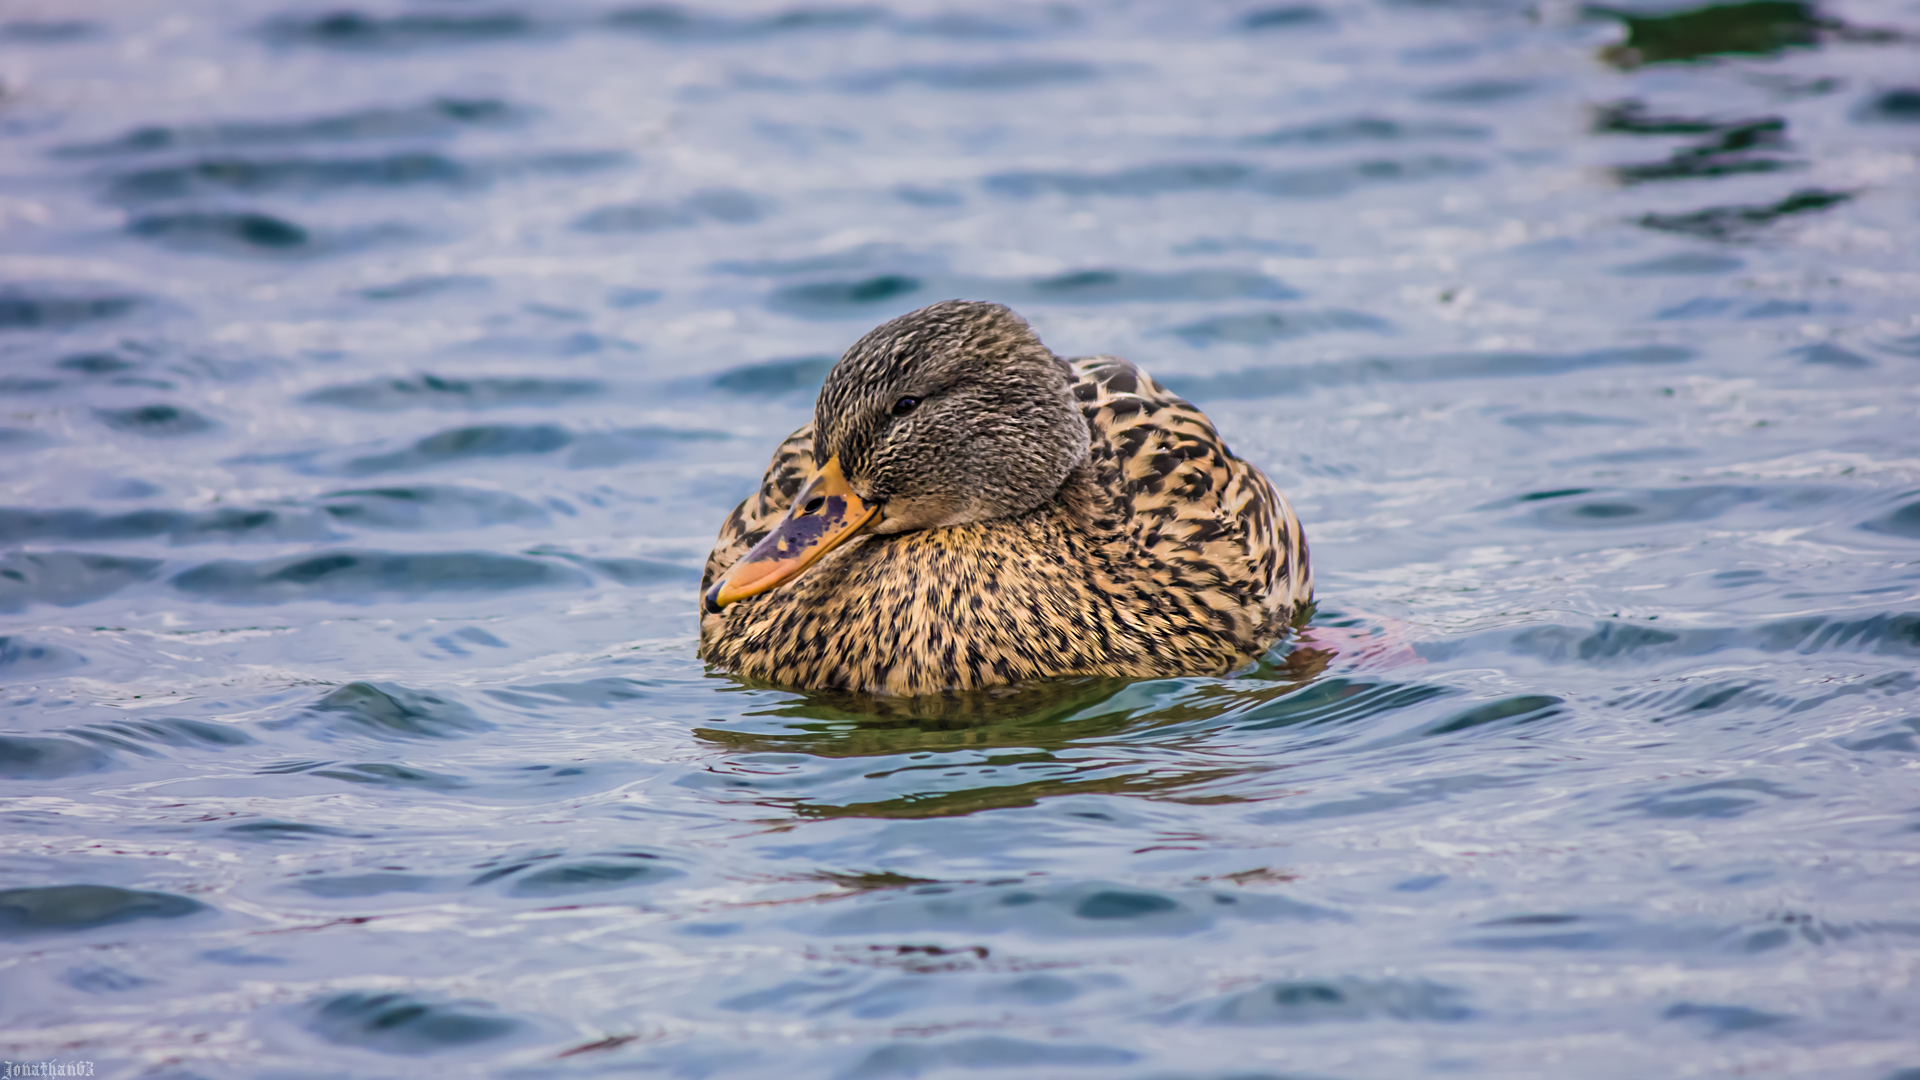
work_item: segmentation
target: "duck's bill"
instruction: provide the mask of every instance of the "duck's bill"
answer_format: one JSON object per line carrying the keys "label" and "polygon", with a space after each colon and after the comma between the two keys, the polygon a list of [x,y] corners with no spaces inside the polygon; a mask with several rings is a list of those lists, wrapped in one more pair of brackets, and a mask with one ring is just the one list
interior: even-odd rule
{"label": "duck's bill", "polygon": [[717,613],[731,603],[772,590],[800,575],[829,551],[864,531],[877,515],[880,506],[863,501],[848,485],[836,457],[829,460],[795,498],[792,508],[773,530],[706,591],[702,602],[707,611]]}

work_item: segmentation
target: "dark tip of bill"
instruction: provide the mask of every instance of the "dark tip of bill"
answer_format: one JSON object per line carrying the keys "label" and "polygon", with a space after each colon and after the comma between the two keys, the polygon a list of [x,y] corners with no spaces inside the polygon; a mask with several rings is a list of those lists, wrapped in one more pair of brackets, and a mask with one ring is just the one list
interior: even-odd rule
{"label": "dark tip of bill", "polygon": [[722,606],[718,601],[719,594],[724,584],[724,580],[717,581],[702,594],[702,607],[705,612],[717,614],[723,610]]}

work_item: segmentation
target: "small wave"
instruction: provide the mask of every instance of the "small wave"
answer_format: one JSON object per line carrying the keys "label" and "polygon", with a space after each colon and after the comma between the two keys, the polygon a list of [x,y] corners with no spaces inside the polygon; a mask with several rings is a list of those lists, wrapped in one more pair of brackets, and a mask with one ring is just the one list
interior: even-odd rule
{"label": "small wave", "polygon": [[1564,354],[1509,352],[1456,353],[1422,357],[1366,358],[1303,364],[1263,366],[1209,376],[1165,378],[1171,389],[1191,399],[1202,400],[1210,397],[1253,398],[1305,393],[1314,389],[1380,382],[1420,382],[1471,378],[1540,377],[1600,367],[1679,364],[1695,358],[1695,351],[1679,346],[1653,345]]}
{"label": "small wave", "polygon": [[0,330],[55,330],[124,317],[147,302],[142,297],[118,292],[46,291],[31,287],[0,284]]}
{"label": "small wave", "polygon": [[159,560],[67,551],[13,552],[0,556],[0,612],[18,612],[35,603],[72,606],[97,600],[158,576],[162,564]]}
{"label": "small wave", "polygon": [[480,718],[471,708],[442,694],[386,683],[353,682],[342,686],[309,705],[291,719],[275,722],[270,726],[283,727],[318,722],[323,732],[330,735],[363,734],[385,739],[456,738],[493,729],[493,725]]}
{"label": "small wave", "polygon": [[254,562],[227,560],[206,563],[178,573],[170,582],[179,592],[225,603],[252,605],[317,599],[340,603],[370,603],[380,599],[412,598],[453,593],[490,593],[527,588],[573,587],[586,583],[580,573],[543,560],[482,552],[412,553],[355,550],[334,551]]}
{"label": "small wave", "polygon": [[605,392],[604,383],[588,379],[555,379],[531,376],[451,378],[428,374],[407,378],[380,379],[321,388],[303,395],[302,401],[363,411],[388,412],[419,408],[466,410],[508,407],[554,405]]}
{"label": "small wave", "polygon": [[104,885],[78,884],[0,890],[0,936],[18,938],[50,933],[69,933],[145,919],[175,919],[213,910],[200,901],[166,892],[132,890]]}
{"label": "small wave", "polygon": [[523,1028],[523,1022],[488,1011],[489,1007],[469,1001],[443,1003],[425,1000],[409,994],[352,992],[318,999],[307,1006],[309,1030],[328,1042],[393,1055],[416,1056],[443,1052],[506,1037]]}
{"label": "small wave", "polygon": [[263,30],[269,39],[280,43],[352,50],[395,50],[481,44],[532,38],[544,29],[529,16],[512,10],[466,13],[410,13],[383,17],[349,9],[310,18],[287,16],[271,20]]}

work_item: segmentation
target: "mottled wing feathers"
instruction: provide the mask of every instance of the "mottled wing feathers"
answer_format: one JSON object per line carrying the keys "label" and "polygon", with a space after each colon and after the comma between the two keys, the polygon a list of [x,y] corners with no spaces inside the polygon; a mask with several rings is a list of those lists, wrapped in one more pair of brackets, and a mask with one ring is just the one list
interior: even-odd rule
{"label": "mottled wing feathers", "polygon": [[1144,552],[1180,570],[1184,578],[1205,577],[1214,589],[1252,593],[1274,617],[1283,618],[1311,599],[1311,577],[1302,529],[1285,499],[1256,467],[1234,456],[1201,410],[1163,388],[1129,361],[1108,355],[1073,360],[1074,391],[1093,434],[1091,457],[1098,485],[1114,499],[1110,524],[1130,533]]}
{"label": "mottled wing feathers", "polygon": [[759,490],[736,507],[724,522],[705,566],[700,586],[702,593],[723,573],[764,537],[787,511],[796,495],[816,472],[813,454],[814,425],[810,421],[785,439],[776,450],[763,477]]}

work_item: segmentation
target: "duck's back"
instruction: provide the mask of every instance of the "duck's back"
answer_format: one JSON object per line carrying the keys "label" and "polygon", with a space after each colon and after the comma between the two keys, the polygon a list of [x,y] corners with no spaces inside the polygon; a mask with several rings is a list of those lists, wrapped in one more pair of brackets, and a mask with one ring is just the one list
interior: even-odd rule
{"label": "duck's back", "polygon": [[[1089,459],[1052,503],[1018,518],[852,540],[785,585],[701,618],[701,651],[706,660],[749,677],[786,685],[912,694],[1074,674],[1140,677],[1221,673],[1265,648],[1312,595],[1306,543],[1292,509],[1257,468],[1232,456],[1204,415],[1122,359],[1102,356],[1073,361],[1073,391],[1091,431]],[[811,423],[781,443],[758,490],[731,513],[706,564],[702,592],[776,524],[815,471]]]}

